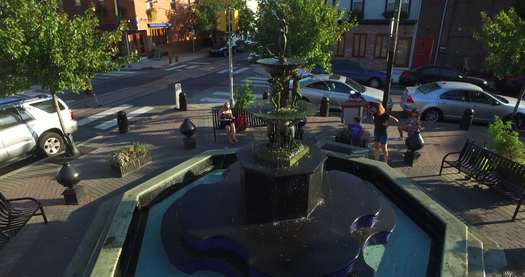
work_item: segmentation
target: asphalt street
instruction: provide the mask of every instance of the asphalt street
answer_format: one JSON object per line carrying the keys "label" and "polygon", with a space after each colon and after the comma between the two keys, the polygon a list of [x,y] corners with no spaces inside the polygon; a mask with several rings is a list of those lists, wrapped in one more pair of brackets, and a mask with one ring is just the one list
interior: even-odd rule
{"label": "asphalt street", "polygon": [[[173,65],[166,68],[135,71],[128,71],[124,70],[96,75],[93,84],[97,96],[114,96],[113,94],[127,94],[127,89],[131,90],[137,86],[152,85],[158,80],[166,78],[174,82],[181,81],[183,92],[187,94],[189,104],[206,103],[223,103],[230,98],[229,86],[228,59],[223,57],[207,57]],[[131,123],[144,117],[155,117],[172,108],[175,101],[173,91],[168,85],[156,90],[153,94],[140,97],[128,97],[121,95],[121,100],[107,106],[95,107],[91,106],[75,107],[85,102],[88,96],[81,94],[66,93],[61,96],[76,113],[82,115],[77,118],[79,127],[78,131],[74,134],[75,142],[81,143],[94,137],[117,131],[116,113],[121,110],[126,112]],[[267,75],[259,65],[247,63],[247,54],[242,54],[234,57],[234,88],[249,80],[254,88],[254,95],[258,98],[262,98],[262,94],[268,89]],[[0,175],[39,160],[34,158],[30,158],[0,170]],[[394,102],[398,102],[397,97],[393,96]]]}

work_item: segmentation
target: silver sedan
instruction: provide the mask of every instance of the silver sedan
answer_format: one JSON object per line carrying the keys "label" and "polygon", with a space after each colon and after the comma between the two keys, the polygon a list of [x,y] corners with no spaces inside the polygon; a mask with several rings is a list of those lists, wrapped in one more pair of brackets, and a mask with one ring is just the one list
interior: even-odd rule
{"label": "silver sedan", "polygon": [[[301,93],[304,99],[315,104],[320,104],[322,98],[327,96],[330,100],[330,104],[332,108],[340,108],[342,103],[343,103],[349,99],[351,94],[358,93],[368,102],[374,102],[381,103],[383,98],[383,91],[378,89],[364,86],[349,78],[337,75],[315,75],[302,79],[300,82]],[[393,104],[392,103],[391,99],[389,99],[387,109],[391,110]]]}
{"label": "silver sedan", "polygon": [[[415,87],[407,87],[401,99],[401,107],[406,111],[416,109],[422,113],[422,119],[428,121],[434,122],[443,119],[457,119],[461,118],[465,110],[470,108],[474,109],[474,120],[481,122],[490,122],[497,116],[505,119],[510,117],[517,101],[517,98],[506,97],[484,91],[483,89],[473,84],[461,82],[435,82]],[[518,111],[522,118],[525,114],[525,105],[521,104]]]}

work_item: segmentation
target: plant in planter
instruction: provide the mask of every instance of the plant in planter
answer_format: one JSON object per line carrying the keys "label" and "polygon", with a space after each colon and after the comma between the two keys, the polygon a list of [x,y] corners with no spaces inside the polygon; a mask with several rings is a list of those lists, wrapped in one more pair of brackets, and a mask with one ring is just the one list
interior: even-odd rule
{"label": "plant in planter", "polygon": [[252,82],[246,79],[243,84],[234,91],[235,106],[234,109],[236,119],[235,120],[235,126],[238,131],[242,131],[246,129],[247,125],[247,120],[245,112],[247,108],[250,103],[256,100],[256,98],[253,94],[253,89]]}
{"label": "plant in planter", "polygon": [[501,118],[497,117],[495,121],[489,125],[488,131],[491,143],[490,142],[490,146],[495,152],[504,157],[519,163],[525,163],[525,147],[522,141],[520,140],[518,132],[514,131],[511,121],[504,122]]}
{"label": "plant in planter", "polygon": [[120,177],[123,177],[134,171],[138,170],[150,162],[151,162],[151,154],[146,144],[136,143],[134,144],[123,148],[119,150],[112,153],[110,163],[112,168],[116,170]]}

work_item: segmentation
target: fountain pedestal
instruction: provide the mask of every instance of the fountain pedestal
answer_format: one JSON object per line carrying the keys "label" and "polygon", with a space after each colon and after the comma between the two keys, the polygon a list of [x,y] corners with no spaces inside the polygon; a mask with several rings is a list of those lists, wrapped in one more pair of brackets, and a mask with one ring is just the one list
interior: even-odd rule
{"label": "fountain pedestal", "polygon": [[311,147],[309,155],[301,159],[296,166],[280,168],[268,166],[255,158],[253,151],[258,151],[257,147],[264,147],[264,145],[258,145],[255,149],[249,148],[242,149],[238,152],[237,156],[241,166],[241,189],[243,190],[246,222],[251,224],[273,222],[290,219],[294,219],[306,217],[311,213],[320,202],[322,197],[321,187],[323,182],[324,163],[327,157],[316,147]]}

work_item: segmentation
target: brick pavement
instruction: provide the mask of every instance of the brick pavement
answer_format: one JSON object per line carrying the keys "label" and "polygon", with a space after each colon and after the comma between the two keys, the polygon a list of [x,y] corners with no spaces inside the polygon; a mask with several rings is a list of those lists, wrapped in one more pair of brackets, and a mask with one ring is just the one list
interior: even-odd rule
{"label": "brick pavement", "polygon": [[[71,163],[82,172],[80,206],[63,206],[62,189],[54,180],[54,176],[60,167],[59,160],[48,160],[34,164],[16,173],[0,179],[0,191],[9,197],[32,196],[42,200],[51,223],[45,226],[38,217],[34,219],[4,248],[0,250],[0,276],[58,276],[63,275],[98,208],[104,201],[115,199],[125,191],[167,168],[171,167],[196,154],[209,149],[228,147],[224,135],[220,135],[217,143],[213,143],[209,105],[190,105],[188,112],[176,112],[169,109],[157,117],[147,118],[133,124],[128,134],[121,135],[114,131],[102,137],[97,137],[85,145],[85,150],[93,150]],[[412,178],[427,193],[481,233],[505,249],[510,269],[517,272],[525,272],[525,262],[518,257],[524,255],[525,241],[525,212],[521,212],[516,222],[509,222],[512,212],[512,205],[503,197],[462,180],[459,174],[446,174],[443,178],[436,176],[440,161],[445,153],[459,150],[466,138],[475,138],[481,143],[486,141],[486,126],[474,126],[470,132],[457,131],[457,123],[442,123],[426,127],[424,135],[427,144],[421,151],[422,156],[412,168],[403,166],[400,161],[404,146],[395,129],[390,128],[391,137],[392,165]],[[153,162],[141,170],[122,178],[116,178],[110,169],[107,160],[112,151],[124,145],[137,141],[149,144],[152,150]],[[337,117],[324,118],[310,117],[305,129],[307,141],[334,136],[342,125]],[[190,151],[184,150],[178,128],[185,117],[190,117],[198,127],[197,138],[198,148]],[[253,129],[240,135],[240,146],[264,139],[265,130]],[[371,125],[364,125],[369,130]]]}

